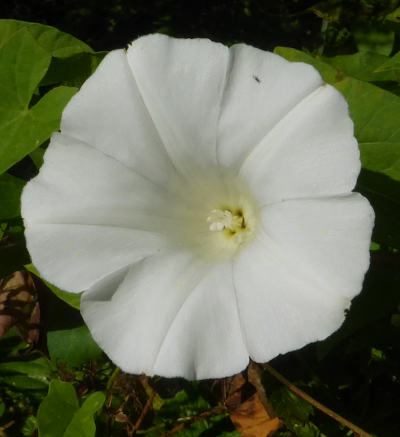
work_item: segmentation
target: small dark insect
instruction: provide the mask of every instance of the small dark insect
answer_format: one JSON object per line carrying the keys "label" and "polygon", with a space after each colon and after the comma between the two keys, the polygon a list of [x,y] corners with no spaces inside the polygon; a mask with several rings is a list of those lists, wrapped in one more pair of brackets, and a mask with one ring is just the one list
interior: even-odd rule
{"label": "small dark insect", "polygon": [[261,83],[261,81],[258,76],[254,75],[253,76],[254,80],[258,83]]}

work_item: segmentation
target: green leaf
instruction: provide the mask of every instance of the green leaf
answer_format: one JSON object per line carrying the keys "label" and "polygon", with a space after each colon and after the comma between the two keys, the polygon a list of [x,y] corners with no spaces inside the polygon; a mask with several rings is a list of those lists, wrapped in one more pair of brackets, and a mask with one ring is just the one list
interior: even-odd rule
{"label": "green leaf", "polygon": [[50,61],[50,55],[39,46],[26,29],[21,29],[10,38],[0,49],[0,174],[34,150],[50,137],[51,133],[59,128],[61,113],[65,105],[76,91],[76,88],[64,87],[58,87],[49,92],[30,109],[30,103],[34,92],[48,68]]}
{"label": "green leaf", "polygon": [[377,215],[374,233],[374,241],[394,247],[400,247],[400,185],[400,168],[399,164],[400,154],[399,146],[400,142],[400,130],[399,126],[400,112],[400,97],[367,82],[344,76],[330,65],[305,53],[293,49],[279,48],[275,51],[290,61],[297,61],[306,62],[316,67],[326,81],[336,87],[345,97],[349,105],[350,115],[354,122],[356,136],[360,147],[363,170],[360,175],[358,182],[357,190],[364,194],[371,202]]}
{"label": "green leaf", "polygon": [[400,141],[397,142],[366,142],[360,143],[360,148],[363,166],[366,169],[384,174],[389,177],[400,182]]}
{"label": "green leaf", "polygon": [[310,55],[301,51],[292,48],[284,47],[276,47],[274,51],[277,54],[292,62],[303,62],[314,66],[318,70],[322,77],[325,82],[332,84],[342,79],[343,79],[343,73],[338,71],[333,67],[322,60],[320,56],[313,57]]}
{"label": "green leaf", "polygon": [[78,310],[80,309],[80,304],[81,294],[67,292],[60,289],[43,279],[40,275],[37,269],[31,264],[25,265],[25,267],[28,271],[34,274],[40,278],[45,284],[57,297],[65,302],[72,307]]}
{"label": "green leaf", "polygon": [[[94,341],[79,312],[74,308],[59,298],[51,290],[47,290],[43,287],[42,294],[42,298],[47,308],[51,308],[47,316],[47,345],[51,361],[64,363],[72,367],[79,366],[89,361],[94,361],[103,356],[103,353]],[[31,266],[26,267],[33,272],[37,271]]]}
{"label": "green leaf", "polygon": [[390,21],[397,23],[400,23],[400,7],[399,7],[386,16],[385,18]]}
{"label": "green leaf", "polygon": [[351,116],[355,124],[355,134],[358,140],[361,153],[361,160],[363,168],[358,180],[357,189],[369,199],[376,213],[376,220],[374,232],[374,241],[395,247],[400,247],[400,168],[399,164],[400,156],[400,131],[398,121],[400,117],[400,98],[371,84],[350,78],[346,78],[335,86],[341,91],[349,103]]}
{"label": "green leaf", "polygon": [[23,186],[24,186],[25,182],[20,179],[5,173],[5,174],[0,175],[0,220],[8,219],[16,217],[20,215],[20,198]]}
{"label": "green leaf", "polygon": [[58,362],[62,362],[72,367],[77,367],[89,361],[94,361],[103,355],[102,351],[94,341],[86,325],[82,325],[77,327],[59,330],[49,331],[47,335],[47,343],[51,360]]}
{"label": "green leaf", "polygon": [[360,80],[369,82],[392,81],[396,82],[400,80],[400,63],[398,72],[396,69],[385,68],[385,65],[392,62],[392,59],[387,56],[369,52],[360,52],[352,55],[341,55],[333,57],[321,57],[320,59],[346,75],[351,76]]}
{"label": "green leaf", "polygon": [[29,377],[45,383],[47,384],[51,376],[54,369],[48,359],[44,358],[40,358],[29,361],[20,361],[0,362],[0,375],[20,373],[24,374]]}
{"label": "green leaf", "polygon": [[0,376],[0,385],[5,385],[10,387],[16,390],[24,391],[29,390],[43,390],[47,388],[48,384],[47,382],[42,381],[35,378],[31,378],[25,375],[10,375],[6,376]]}
{"label": "green leaf", "polygon": [[310,420],[310,416],[312,416],[314,412],[313,406],[293,393],[285,387],[281,387],[270,394],[269,399],[273,407],[275,412],[280,418],[284,420],[284,423],[289,430],[295,433],[296,436],[301,437],[317,437],[321,435],[320,431]]}
{"label": "green leaf", "polygon": [[95,392],[90,395],[84,402],[80,409],[75,413],[70,423],[64,433],[62,437],[95,437],[96,428],[94,418],[95,413],[99,411],[102,407],[105,401],[105,395],[101,392]]}
{"label": "green leaf", "polygon": [[61,86],[50,91],[34,106],[29,110],[26,108],[20,110],[12,120],[8,120],[4,123],[0,123],[0,136],[1,140],[0,159],[0,173],[6,170],[38,147],[49,138],[51,134],[59,129],[60,120],[62,111],[67,103],[76,92],[76,88],[66,87]]}
{"label": "green leaf", "polygon": [[38,148],[32,151],[29,155],[37,169],[39,170],[43,163],[43,159],[46,149],[42,147],[38,147]]}
{"label": "green leaf", "polygon": [[380,26],[371,26],[371,25],[364,28],[360,28],[354,31],[353,32],[356,42],[359,51],[370,51],[381,54],[386,55],[390,55],[394,42],[395,37],[395,33],[391,30]]}
{"label": "green leaf", "polygon": [[71,383],[54,380],[50,384],[48,394],[40,404],[37,415],[40,437],[62,437],[64,433],[71,421],[75,413],[79,408],[79,402],[74,388]]}
{"label": "green leaf", "polygon": [[16,33],[22,29],[27,30],[40,46],[49,54],[54,57],[61,58],[65,58],[80,53],[93,53],[93,51],[88,45],[69,34],[64,33],[53,27],[36,23],[32,23],[23,21],[3,19],[0,22],[0,47],[5,43]]}
{"label": "green leaf", "polygon": [[37,421],[36,417],[31,415],[27,417],[22,428],[22,434],[27,437],[28,437],[32,436],[35,431],[37,427]]}
{"label": "green leaf", "polygon": [[100,392],[93,393],[88,397],[80,408],[77,396],[74,388],[71,383],[54,380],[50,385],[48,394],[43,400],[38,409],[38,424],[40,437],[94,437],[96,429],[94,419],[94,414],[101,409],[105,400],[105,395]]}
{"label": "green leaf", "polygon": [[210,408],[209,404],[202,396],[195,392],[189,393],[185,390],[180,390],[174,397],[170,399],[164,399],[164,403],[160,410],[160,414],[171,415],[176,415],[180,417],[194,416],[198,413],[206,410]]}
{"label": "green leaf", "polygon": [[299,421],[305,422],[309,420],[310,416],[313,415],[314,410],[312,405],[307,402],[296,395],[285,387],[281,387],[273,392],[269,397],[269,399],[274,408],[275,411],[278,416],[284,418],[288,418],[292,417],[297,419]]}
{"label": "green leaf", "polygon": [[2,123],[5,114],[11,114],[13,119],[22,109],[26,109],[37,86],[47,70],[51,60],[51,56],[37,44],[28,31],[21,29],[5,44],[0,49],[0,90],[2,98],[0,109],[0,114]]}
{"label": "green leaf", "polygon": [[394,56],[389,58],[375,70],[378,72],[389,73],[394,72],[397,78],[400,71],[400,52],[399,52],[394,55]]}
{"label": "green leaf", "polygon": [[41,86],[45,86],[57,84],[62,84],[76,87],[80,87],[87,78],[92,75],[106,54],[108,52],[99,52],[95,53],[81,53],[64,59],[54,58],[51,63],[49,68],[45,76],[40,83]]}

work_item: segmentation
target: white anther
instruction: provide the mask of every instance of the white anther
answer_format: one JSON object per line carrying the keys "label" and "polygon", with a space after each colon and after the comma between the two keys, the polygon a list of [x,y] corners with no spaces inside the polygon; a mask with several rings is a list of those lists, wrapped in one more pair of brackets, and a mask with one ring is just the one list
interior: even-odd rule
{"label": "white anther", "polygon": [[213,232],[220,231],[226,228],[232,230],[234,229],[235,220],[238,216],[233,216],[231,212],[228,210],[215,209],[210,212],[210,216],[207,217],[207,222],[210,223],[209,230]]}

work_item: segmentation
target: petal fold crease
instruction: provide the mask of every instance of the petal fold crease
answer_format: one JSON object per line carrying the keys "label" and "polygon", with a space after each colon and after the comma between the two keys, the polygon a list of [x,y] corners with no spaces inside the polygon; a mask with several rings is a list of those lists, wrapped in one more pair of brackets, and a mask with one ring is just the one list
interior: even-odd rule
{"label": "petal fold crease", "polygon": [[275,54],[242,44],[230,47],[230,67],[221,107],[221,111],[218,129],[218,157],[220,165],[238,167],[251,151],[284,116],[303,99],[324,83],[318,72],[312,67],[304,63],[296,63],[290,62]]}
{"label": "petal fold crease", "polygon": [[174,170],[152,119],[144,103],[128,63],[125,50],[115,50],[108,53],[95,72],[83,85],[80,90],[71,100],[63,111],[61,130],[63,134],[86,143],[132,168],[138,173],[149,178],[157,183],[164,184],[169,173]]}
{"label": "petal fold crease", "polygon": [[[82,298],[81,309],[83,316],[95,339],[116,364],[129,373],[159,374],[165,376],[182,376],[188,379],[214,378],[240,371],[248,363],[248,354],[242,339],[232,284],[231,265],[210,269],[210,267],[201,263],[192,256],[184,253],[170,253],[149,257],[131,267],[123,278],[124,272],[116,274],[114,278],[104,280],[85,293]],[[108,291],[111,283],[115,283],[120,282],[111,298]]]}
{"label": "petal fold crease", "polygon": [[199,171],[206,170],[208,166],[216,164],[216,132],[222,96],[225,84],[229,59],[229,51],[225,46],[205,39],[176,39],[161,35],[150,35],[135,40],[128,49],[127,58],[147,108],[156,126],[171,159],[175,166],[183,175],[190,176],[194,170]]}
{"label": "petal fold crease", "polygon": [[350,192],[354,188],[361,166],[357,144],[353,131],[353,123],[349,117],[347,103],[341,94],[330,85],[323,85],[304,99],[285,116],[259,143],[243,162],[240,172],[246,179],[260,205],[264,205],[288,199],[316,196],[328,196]]}

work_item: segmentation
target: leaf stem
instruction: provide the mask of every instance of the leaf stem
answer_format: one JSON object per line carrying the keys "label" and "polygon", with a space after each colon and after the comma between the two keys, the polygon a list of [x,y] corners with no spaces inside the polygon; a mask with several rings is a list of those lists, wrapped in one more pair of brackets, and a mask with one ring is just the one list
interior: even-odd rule
{"label": "leaf stem", "polygon": [[117,367],[116,366],[112,373],[107,382],[106,389],[106,393],[109,393],[111,390],[113,386],[115,380],[119,374],[120,373],[120,369]]}
{"label": "leaf stem", "polygon": [[354,432],[356,436],[365,437],[374,437],[359,427],[355,425],[335,412],[325,406],[313,398],[293,384],[268,364],[263,364],[263,368],[265,369],[278,380],[290,390],[297,395],[327,415],[348,428]]}
{"label": "leaf stem", "polygon": [[138,419],[135,424],[131,429],[131,435],[133,435],[140,427],[144,419],[151,407],[152,406],[154,397],[156,393],[154,391],[148,398],[139,418]]}

